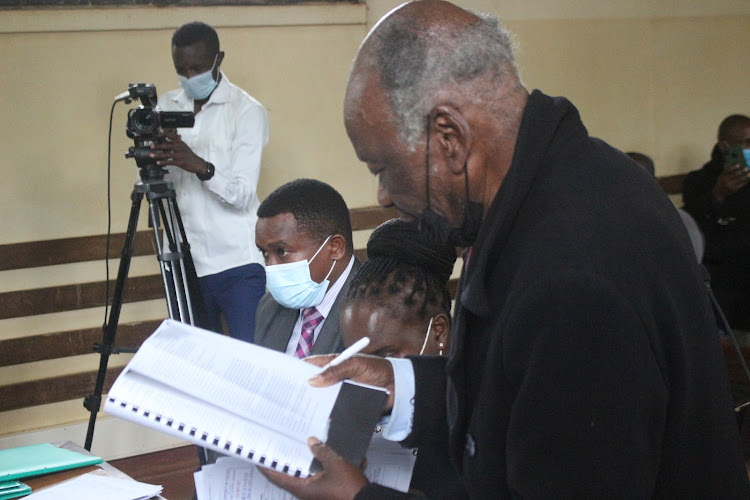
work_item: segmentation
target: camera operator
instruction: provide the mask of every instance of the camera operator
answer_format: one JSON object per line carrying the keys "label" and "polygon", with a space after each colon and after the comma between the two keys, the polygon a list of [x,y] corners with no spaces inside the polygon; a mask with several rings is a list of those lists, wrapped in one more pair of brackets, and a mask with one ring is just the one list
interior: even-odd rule
{"label": "camera operator", "polygon": [[219,69],[226,53],[219,50],[218,35],[212,27],[202,22],[192,22],[178,28],[172,36],[172,58],[181,88],[166,93],[159,100],[160,109],[167,111],[191,111],[195,113],[195,124],[193,128],[159,131],[165,141],[152,145],[151,157],[157,164],[168,168],[168,177],[173,183],[199,281],[206,316],[199,322],[200,326],[219,332],[221,327],[219,316],[223,314],[231,337],[253,342],[256,307],[265,290],[265,272],[262,266],[262,256],[253,243],[259,202],[256,189],[259,176],[262,149],[268,139],[267,115],[263,105],[233,84]]}

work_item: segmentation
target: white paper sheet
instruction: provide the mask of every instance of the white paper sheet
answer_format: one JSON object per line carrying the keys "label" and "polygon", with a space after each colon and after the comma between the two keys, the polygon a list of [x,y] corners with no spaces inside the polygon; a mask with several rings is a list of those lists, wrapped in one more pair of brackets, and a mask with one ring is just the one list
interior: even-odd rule
{"label": "white paper sheet", "polygon": [[[293,496],[270,483],[254,465],[229,457],[220,457],[216,463],[204,466],[195,475],[196,491],[198,500],[295,500]],[[367,453],[367,466],[364,474],[373,482],[402,491],[408,491],[416,456],[411,449],[401,447],[398,443],[386,440],[377,432],[373,437]]]}
{"label": "white paper sheet", "polygon": [[153,485],[132,480],[121,479],[108,476],[95,472],[90,472],[59,484],[44,489],[25,498],[31,500],[136,500],[147,499],[160,494],[162,490],[161,485]]}
{"label": "white paper sheet", "polygon": [[403,447],[397,442],[386,440],[381,433],[374,433],[367,452],[367,466],[364,473],[370,481],[404,492],[408,491],[416,459],[416,451]]}

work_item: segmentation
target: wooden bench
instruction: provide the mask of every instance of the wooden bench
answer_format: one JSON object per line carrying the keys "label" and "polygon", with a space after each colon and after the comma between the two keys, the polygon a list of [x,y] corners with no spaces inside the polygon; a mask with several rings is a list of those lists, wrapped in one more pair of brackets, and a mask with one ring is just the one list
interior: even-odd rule
{"label": "wooden bench", "polygon": [[[29,317],[44,314],[90,308],[104,307],[106,281],[79,283],[0,293],[0,320]],[[90,236],[0,245],[0,272],[64,264],[104,260],[107,243],[106,235]],[[92,327],[0,340],[0,367],[68,357],[92,353],[94,343],[101,341],[102,327]],[[0,412],[26,408],[44,404],[83,398],[93,392],[97,374],[96,370],[0,386]],[[122,303],[130,303],[164,298],[163,282],[160,273],[144,276],[128,277]],[[137,322],[119,322],[115,342],[118,347],[138,347],[156,328],[162,320],[150,320]],[[384,221],[395,216],[395,211],[378,207],[353,208],[350,213],[354,231],[371,230]],[[137,231],[133,257],[154,255],[151,230]],[[109,246],[109,257],[119,257],[126,235],[120,233],[112,235]],[[104,392],[106,392],[122,368],[108,368]],[[109,286],[110,303],[116,276],[112,276]],[[365,257],[365,248],[354,250],[360,259]]]}

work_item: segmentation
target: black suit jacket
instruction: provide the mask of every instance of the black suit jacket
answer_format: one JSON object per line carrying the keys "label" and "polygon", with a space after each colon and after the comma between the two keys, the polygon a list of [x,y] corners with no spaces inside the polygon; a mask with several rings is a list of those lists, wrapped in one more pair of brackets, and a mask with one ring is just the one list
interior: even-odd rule
{"label": "black suit jacket", "polygon": [[[279,351],[285,352],[292,334],[293,328],[299,316],[299,309],[289,309],[276,302],[270,293],[266,292],[259,304],[256,314],[255,337],[255,343],[262,346]],[[311,351],[311,355],[335,353],[341,352],[344,347],[339,331],[340,309],[341,302],[346,295],[352,278],[361,264],[355,256],[352,268],[331,309],[323,324]]]}
{"label": "black suit jacket", "polygon": [[[513,162],[485,218],[461,278],[453,330],[452,351],[446,367],[439,359],[412,359],[416,380],[414,427],[405,444],[415,446],[439,432],[450,432],[450,452],[473,498],[750,498],[750,493],[714,319],[687,233],[674,207],[651,176],[618,151],[589,136],[574,106],[563,98],[551,98],[536,91],[529,98],[520,127]],[[396,495],[371,484],[357,498],[385,498]],[[440,418],[443,397],[447,403],[447,418]]]}

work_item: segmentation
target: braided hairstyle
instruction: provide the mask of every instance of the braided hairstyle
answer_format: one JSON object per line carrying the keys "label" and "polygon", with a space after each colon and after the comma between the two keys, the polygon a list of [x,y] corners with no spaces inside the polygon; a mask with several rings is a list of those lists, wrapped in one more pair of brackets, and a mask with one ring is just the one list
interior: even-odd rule
{"label": "braided hairstyle", "polygon": [[438,243],[434,241],[414,223],[398,219],[390,219],[374,230],[368,241],[367,248],[368,260],[359,269],[352,279],[346,298],[346,308],[355,302],[365,300],[376,306],[393,308],[394,302],[399,305],[401,314],[421,321],[441,312],[450,317],[451,305],[451,297],[447,287],[457,255],[453,246]]}

